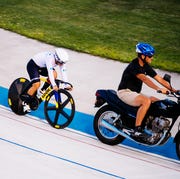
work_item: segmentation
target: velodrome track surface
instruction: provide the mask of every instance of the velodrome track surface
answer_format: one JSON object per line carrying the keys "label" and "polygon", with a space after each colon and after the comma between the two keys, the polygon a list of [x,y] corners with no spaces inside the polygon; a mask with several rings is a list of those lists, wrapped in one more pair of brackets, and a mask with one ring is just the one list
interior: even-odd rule
{"label": "velodrome track surface", "polygon": [[49,126],[45,121],[39,120],[30,116],[20,116],[18,117],[6,108],[0,107],[0,113],[1,117],[0,124],[0,139],[1,153],[0,151],[1,164],[0,177],[4,179],[15,178],[24,178],[28,179],[33,178],[45,178],[49,179],[64,178],[78,178],[97,179],[101,178],[105,179],[120,178],[161,178],[179,178],[180,174],[180,169],[179,167],[180,163],[157,157],[119,146],[115,146],[113,147],[102,144],[94,138],[85,134],[76,132],[76,131],[68,129],[62,130],[56,130]]}
{"label": "velodrome track surface", "polygon": [[[118,178],[176,178],[180,178],[180,163],[177,159],[172,141],[164,148],[142,148],[126,141],[123,145],[115,146],[107,146],[98,141],[94,135],[92,124],[93,116],[97,110],[93,106],[95,98],[94,94],[97,88],[105,88],[116,89],[120,79],[122,72],[126,65],[121,63],[103,59],[85,54],[82,54],[68,50],[71,60],[68,65],[68,72],[70,81],[74,84],[74,89],[72,93],[76,103],[77,112],[74,120],[71,126],[64,130],[58,130],[51,127],[43,120],[42,106],[36,111],[31,114],[34,116],[18,116],[12,113],[8,107],[7,102],[7,90],[12,81],[16,78],[21,76],[28,77],[25,68],[27,60],[35,53],[45,50],[53,49],[55,47],[41,43],[35,40],[29,39],[11,32],[0,29],[0,36],[1,40],[0,51],[1,62],[0,71],[0,105],[0,139],[1,153],[0,151],[1,164],[0,177],[3,178],[61,178]],[[173,85],[180,90],[180,85],[178,82],[180,75],[175,73],[171,73]],[[149,89],[144,87],[145,93],[150,93]],[[163,74],[165,72],[158,70],[158,72]],[[158,94],[158,96],[163,98],[165,96]],[[131,148],[136,146],[136,149]]]}

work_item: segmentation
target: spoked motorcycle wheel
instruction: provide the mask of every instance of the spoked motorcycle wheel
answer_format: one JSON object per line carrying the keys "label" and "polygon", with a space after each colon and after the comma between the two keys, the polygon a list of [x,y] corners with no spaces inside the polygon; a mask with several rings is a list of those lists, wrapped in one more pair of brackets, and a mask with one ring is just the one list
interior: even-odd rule
{"label": "spoked motorcycle wheel", "polygon": [[105,121],[111,125],[113,125],[113,120],[119,115],[108,105],[101,107],[97,112],[94,118],[94,123],[93,125],[95,133],[98,139],[102,142],[109,145],[116,145],[122,142],[125,138],[121,136],[109,129],[103,126],[102,122]]}
{"label": "spoked motorcycle wheel", "polygon": [[75,113],[75,103],[73,99],[73,98],[69,92],[63,89],[61,89],[57,92],[56,92],[58,95],[58,102],[55,96],[55,92],[53,91],[50,93],[46,99],[44,106],[44,111],[46,119],[51,126],[57,129],[62,129],[68,126],[72,121],[74,117]]}

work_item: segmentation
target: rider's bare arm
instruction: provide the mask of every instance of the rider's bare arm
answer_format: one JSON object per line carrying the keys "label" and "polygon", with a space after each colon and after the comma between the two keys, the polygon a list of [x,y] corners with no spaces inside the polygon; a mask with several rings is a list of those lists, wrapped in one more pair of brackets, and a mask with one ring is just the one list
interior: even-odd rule
{"label": "rider's bare arm", "polygon": [[170,83],[168,82],[161,77],[161,76],[157,74],[154,78],[154,79],[166,88],[171,91],[176,92],[176,90],[170,86],[172,85],[168,84]]}
{"label": "rider's bare arm", "polygon": [[156,85],[150,78],[143,74],[137,74],[137,78],[139,79],[144,83],[151,88],[156,90],[156,91],[160,90],[162,93],[166,94],[168,90],[165,88],[161,88]]}

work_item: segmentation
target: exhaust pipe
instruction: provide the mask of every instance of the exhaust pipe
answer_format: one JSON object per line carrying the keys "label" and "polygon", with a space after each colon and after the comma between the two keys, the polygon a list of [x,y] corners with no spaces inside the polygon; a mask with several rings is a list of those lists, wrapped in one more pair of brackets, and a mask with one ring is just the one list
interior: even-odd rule
{"label": "exhaust pipe", "polygon": [[104,120],[102,120],[101,123],[102,126],[120,135],[128,139],[133,140],[130,136],[123,132],[124,131],[119,130],[115,127]]}

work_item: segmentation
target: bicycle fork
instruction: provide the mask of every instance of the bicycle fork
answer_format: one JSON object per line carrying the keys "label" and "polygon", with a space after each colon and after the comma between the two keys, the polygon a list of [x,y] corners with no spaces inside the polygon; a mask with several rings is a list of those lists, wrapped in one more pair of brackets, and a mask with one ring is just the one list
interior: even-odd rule
{"label": "bicycle fork", "polygon": [[56,102],[56,108],[58,108],[59,101],[61,104],[61,97],[59,93],[57,92],[59,91],[54,91],[55,98]]}

